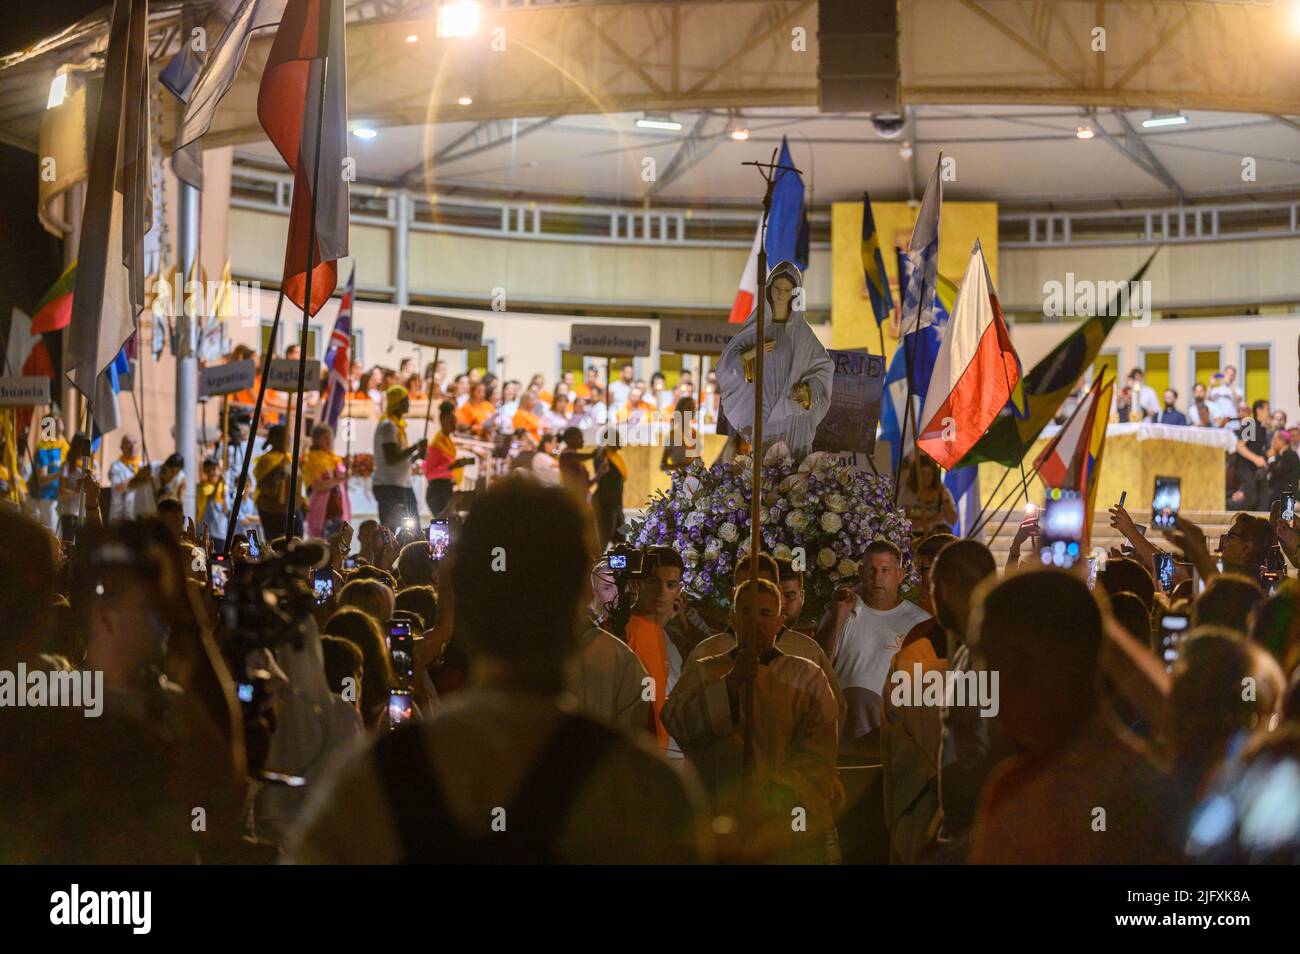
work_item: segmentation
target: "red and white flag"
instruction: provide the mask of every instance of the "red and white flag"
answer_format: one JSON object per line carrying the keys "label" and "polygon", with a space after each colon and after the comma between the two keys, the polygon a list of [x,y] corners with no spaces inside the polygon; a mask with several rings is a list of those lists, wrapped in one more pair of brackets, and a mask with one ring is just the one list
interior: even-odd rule
{"label": "red and white flag", "polygon": [[[257,111],[261,126],[295,176],[283,278],[286,297],[310,315],[315,315],[332,294],[337,284],[337,260],[348,255],[348,187],[345,170],[347,123],[343,0],[287,0],[267,61],[259,89]],[[312,265],[311,302],[306,301],[308,250]],[[316,191],[314,224],[311,216],[313,187]],[[320,168],[316,168],[318,138]],[[322,108],[322,70],[325,78]]]}
{"label": "red and white flag", "polygon": [[[1033,464],[1044,487],[1067,488],[1081,491],[1086,490],[1089,480],[1097,414],[1102,414],[1104,421],[1109,412],[1109,402],[1102,406],[1101,397],[1109,401],[1110,389],[1105,386],[1105,368],[1099,374],[1060,430],[1041,451]],[[1104,443],[1105,430],[1102,426],[1100,436]]]}
{"label": "red and white flag", "polygon": [[758,288],[758,261],[762,232],[761,223],[756,229],[754,241],[744,270],[741,277],[739,289],[733,302],[729,319],[730,323],[743,323],[755,308]]}
{"label": "red and white flag", "polygon": [[953,468],[980,439],[1011,397],[1021,377],[1021,368],[994,290],[980,244],[976,241],[934,364],[920,420],[918,447],[945,469]]}

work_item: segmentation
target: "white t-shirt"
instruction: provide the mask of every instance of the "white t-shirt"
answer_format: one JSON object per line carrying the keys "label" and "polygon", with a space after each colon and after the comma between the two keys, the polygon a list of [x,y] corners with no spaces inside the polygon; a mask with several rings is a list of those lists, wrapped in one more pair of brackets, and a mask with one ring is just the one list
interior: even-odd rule
{"label": "white t-shirt", "polygon": [[[842,690],[861,689],[881,698],[892,658],[898,651],[905,636],[914,626],[930,617],[929,613],[912,603],[904,600],[891,610],[881,611],[869,608],[859,596],[845,624],[836,649],[832,664]],[[867,714],[870,728],[879,728],[882,707],[878,703],[867,707]]]}
{"label": "white t-shirt", "polygon": [[384,419],[377,426],[374,435],[374,472],[372,478],[372,485],[383,486],[411,487],[411,458],[402,457],[397,464],[387,464],[384,452],[384,445],[388,443],[397,444],[400,451],[404,449],[400,443],[396,425],[390,420]]}
{"label": "white t-shirt", "polygon": [[621,406],[627,402],[632,385],[623,381],[621,378],[614,381],[609,390],[612,404],[616,407]]}
{"label": "white t-shirt", "polygon": [[[135,497],[135,489],[119,491],[115,489],[111,493],[111,498],[109,520],[115,522],[128,520],[134,517]],[[130,480],[137,473],[119,459],[109,466],[109,481],[111,486],[115,487]]]}

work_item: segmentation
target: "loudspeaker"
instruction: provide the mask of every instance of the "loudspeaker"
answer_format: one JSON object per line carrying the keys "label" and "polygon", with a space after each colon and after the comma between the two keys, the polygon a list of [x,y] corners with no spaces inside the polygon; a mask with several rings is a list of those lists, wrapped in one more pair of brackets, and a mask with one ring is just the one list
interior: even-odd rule
{"label": "loudspeaker", "polygon": [[900,113],[897,0],[819,0],[818,10],[819,52],[818,75],[819,111],[824,112]]}

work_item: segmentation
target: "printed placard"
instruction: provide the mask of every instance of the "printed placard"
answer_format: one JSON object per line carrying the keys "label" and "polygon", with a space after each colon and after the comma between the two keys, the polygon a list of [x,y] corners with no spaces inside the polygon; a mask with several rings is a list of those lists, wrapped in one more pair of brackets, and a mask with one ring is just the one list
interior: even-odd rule
{"label": "printed placard", "polygon": [[[251,358],[238,362],[218,364],[202,368],[199,372],[199,397],[207,397],[228,394],[252,388],[256,378],[256,363]],[[290,361],[294,366],[294,382],[292,390],[296,390],[296,361]]]}
{"label": "printed placard", "polygon": [[649,356],[651,352],[652,330],[650,326],[634,325],[603,325],[575,324],[571,327],[569,351],[582,355],[602,357]]}
{"label": "printed placard", "polygon": [[402,310],[399,317],[398,339],[425,346],[447,349],[477,349],[481,347],[484,326],[483,322],[407,310]]}
{"label": "printed placard", "polygon": [[720,355],[733,335],[742,326],[723,321],[689,318],[665,318],[660,320],[660,350],[669,353],[703,355]]}
{"label": "printed placard", "polygon": [[874,450],[883,388],[885,369],[883,357],[863,350],[827,350],[835,365],[830,406],[815,435],[812,449],[836,452],[849,451],[870,455]]}
{"label": "printed placard", "polygon": [[[267,387],[272,390],[291,392],[296,392],[298,383],[299,361],[295,359],[273,359],[270,364]],[[304,391],[319,391],[321,386],[321,362],[314,360],[307,360],[304,381]]]}
{"label": "printed placard", "polygon": [[0,406],[37,406],[50,404],[50,379],[42,376],[19,376],[17,377],[0,377]]}

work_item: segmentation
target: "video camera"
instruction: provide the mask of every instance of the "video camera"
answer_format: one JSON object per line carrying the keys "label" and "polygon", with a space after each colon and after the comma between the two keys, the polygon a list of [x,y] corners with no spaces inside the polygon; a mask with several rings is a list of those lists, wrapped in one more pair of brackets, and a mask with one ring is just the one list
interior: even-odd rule
{"label": "video camera", "polygon": [[268,695],[265,689],[270,675],[264,670],[249,668],[248,656],[256,650],[273,650],[281,646],[302,649],[305,622],[311,615],[316,603],[312,583],[315,570],[328,564],[329,548],[318,542],[294,540],[288,543],[283,552],[270,554],[264,560],[239,563],[231,571],[225,594],[218,603],[219,633],[222,650],[237,685],[239,699],[247,715],[255,718],[266,713]]}

